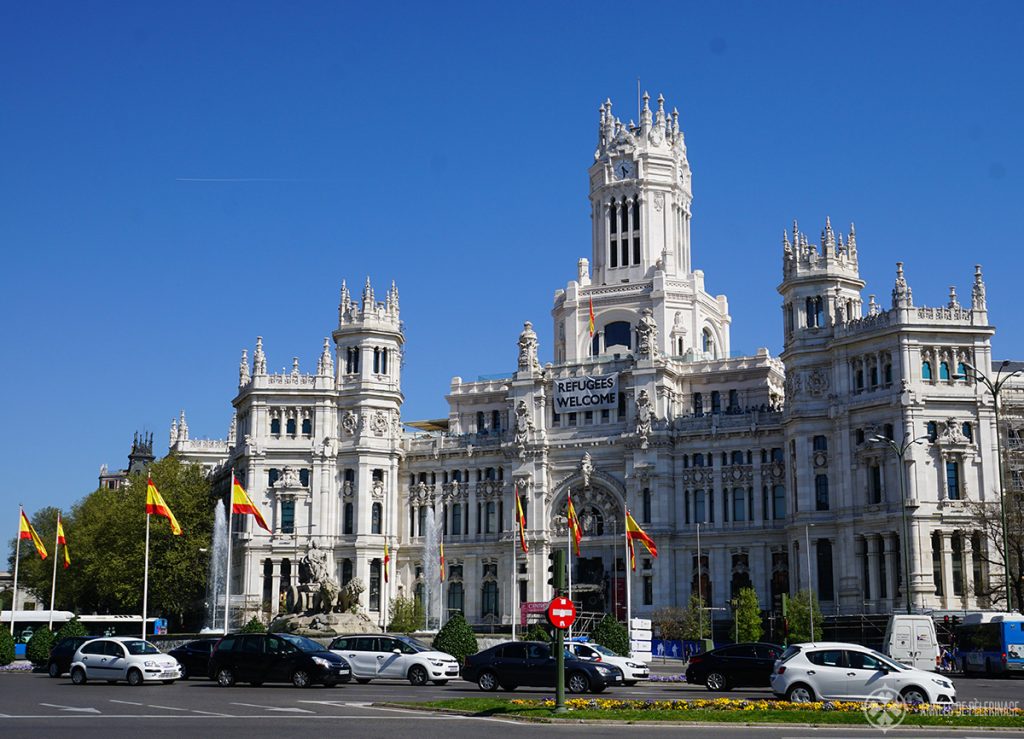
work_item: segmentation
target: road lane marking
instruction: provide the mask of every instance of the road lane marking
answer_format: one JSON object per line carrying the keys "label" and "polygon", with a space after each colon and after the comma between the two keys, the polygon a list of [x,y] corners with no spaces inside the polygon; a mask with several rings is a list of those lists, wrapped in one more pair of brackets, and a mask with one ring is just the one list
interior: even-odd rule
{"label": "road lane marking", "polygon": [[89,707],[76,707],[45,703],[40,703],[39,705],[56,708],[62,711],[90,713],[100,714],[100,710]]}
{"label": "road lane marking", "polygon": [[259,708],[264,710],[278,712],[301,713],[311,714],[315,712],[306,709],[290,707],[271,707],[264,705],[253,704],[232,702],[231,705],[235,705],[247,707]]}
{"label": "road lane marking", "polygon": [[215,712],[211,712],[194,709],[190,709],[191,712],[194,713],[218,717],[230,717],[235,718],[236,716],[229,714]]}
{"label": "road lane marking", "polygon": [[153,704],[149,704],[148,707],[157,709],[161,709],[187,712],[191,709],[158,705]]}
{"label": "road lane marking", "polygon": [[114,699],[110,699],[110,702],[115,703],[131,705],[140,706],[144,706],[145,704],[140,702],[128,701]]}

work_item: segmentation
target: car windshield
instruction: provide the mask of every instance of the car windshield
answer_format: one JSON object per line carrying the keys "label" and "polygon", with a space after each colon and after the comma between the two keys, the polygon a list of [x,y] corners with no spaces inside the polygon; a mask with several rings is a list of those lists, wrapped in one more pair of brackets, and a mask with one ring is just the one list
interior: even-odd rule
{"label": "car windshield", "polygon": [[607,648],[601,645],[595,644],[586,645],[605,656],[616,657],[621,656],[614,651]]}
{"label": "car windshield", "polygon": [[288,642],[296,647],[301,651],[305,653],[325,652],[325,648],[316,642],[308,638],[291,634],[277,634],[280,638]]}
{"label": "car windshield", "polygon": [[124,646],[128,651],[130,655],[135,655],[160,654],[160,650],[152,644],[148,642],[140,640],[133,640],[122,642]]}
{"label": "car windshield", "polygon": [[396,638],[417,652],[422,652],[433,651],[432,647],[414,638],[405,636],[401,636]]}

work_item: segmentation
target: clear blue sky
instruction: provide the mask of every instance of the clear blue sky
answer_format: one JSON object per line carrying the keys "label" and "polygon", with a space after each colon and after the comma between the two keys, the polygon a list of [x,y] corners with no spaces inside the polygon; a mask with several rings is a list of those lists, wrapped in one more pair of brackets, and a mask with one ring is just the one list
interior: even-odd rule
{"label": "clear blue sky", "polygon": [[263,334],[271,369],[290,367],[292,355],[312,371],[323,339],[334,328],[341,279],[358,289],[367,274],[379,290],[397,280],[407,340],[404,419],[444,416],[448,381],[510,370],[523,319],[538,325],[543,359],[550,359],[552,292],[574,277],[577,257],[590,255],[586,170],[595,149],[598,105],[611,96],[620,115],[633,115],[636,81],[680,110],[694,177],[693,255],[710,291],[730,296],[735,350],[781,349],[781,233],[796,217],[815,236],[829,213],[837,226],[856,223],[863,277],[887,306],[896,260],[903,260],[918,304],[942,304],[950,284],[968,297],[974,263],[984,264],[997,356],[1024,358],[1019,308],[1024,112],[1024,4],[928,2],[512,3],[173,2],[5,2],[0,9],[0,242],[3,246],[2,332],[1,523],[14,533],[16,506],[68,505],[95,487],[99,465],[124,466],[133,431],[152,430],[163,455],[171,418],[184,406],[193,437],[226,435],[241,349]]}

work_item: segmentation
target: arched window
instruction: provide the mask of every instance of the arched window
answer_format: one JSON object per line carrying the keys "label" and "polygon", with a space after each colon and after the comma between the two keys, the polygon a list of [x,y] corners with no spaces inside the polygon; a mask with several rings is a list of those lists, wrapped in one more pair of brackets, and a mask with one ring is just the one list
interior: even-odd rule
{"label": "arched window", "polygon": [[347,559],[342,560],[341,577],[341,585],[346,585],[353,579],[353,563],[351,559],[345,558]]}
{"label": "arched window", "polygon": [[456,612],[460,613],[464,612],[464,588],[461,582],[455,581],[450,584],[448,590],[448,607],[449,615]]}
{"label": "arched window", "polygon": [[963,362],[957,362],[956,373],[955,380],[965,381],[967,378],[967,373],[966,368]]}
{"label": "arched window", "polygon": [[270,433],[276,436],[280,435],[281,431],[281,423],[279,418],[272,418],[270,424]]}
{"label": "arched window", "polygon": [[817,511],[829,511],[829,487],[827,474],[820,474],[815,476],[815,506]]}
{"label": "arched window", "polygon": [[932,370],[931,363],[926,360],[922,362],[922,369],[921,373],[922,377],[922,380],[932,380]]}
{"label": "arched window", "polygon": [[373,347],[373,374],[380,374],[381,370],[381,350],[377,347]]}
{"label": "arched window", "polygon": [[609,210],[609,230],[610,234],[609,251],[609,268],[615,268],[618,266],[618,244],[617,233],[618,229],[617,208],[616,200],[612,199]]}
{"label": "arched window", "polygon": [[353,503],[349,502],[344,504],[343,527],[343,534],[350,535],[353,533],[353,516],[354,510]]}
{"label": "arched window", "polygon": [[825,327],[824,308],[823,299],[820,297],[815,297],[815,314],[816,326],[821,327]]}
{"label": "arched window", "polygon": [[712,333],[709,328],[704,328],[702,334],[702,351],[706,354],[711,355],[712,358],[717,358],[715,352],[715,341]]}
{"label": "arched window", "polygon": [[947,362],[944,361],[939,364],[939,379],[943,381],[947,381],[950,379],[949,366]]}
{"label": "arched window", "polygon": [[604,339],[605,351],[609,351],[613,346],[621,346],[626,348],[627,350],[631,348],[631,327],[629,323],[624,321],[616,321],[606,325],[604,329]]}
{"label": "arched window", "polygon": [[382,505],[378,502],[374,502],[371,511],[371,534],[382,534]]}
{"label": "arched window", "polygon": [[301,432],[303,436],[310,437],[312,434],[312,420],[308,418],[303,418],[301,426]]}
{"label": "arched window", "polygon": [[827,437],[823,435],[817,435],[813,437],[813,451],[828,451],[828,446]]}
{"label": "arched window", "polygon": [[292,418],[288,418],[286,422],[286,433],[291,436],[296,436],[296,419]]}
{"label": "arched window", "polygon": [[640,234],[641,224],[639,202],[637,197],[633,202],[633,264],[639,264],[641,260],[640,255]]}

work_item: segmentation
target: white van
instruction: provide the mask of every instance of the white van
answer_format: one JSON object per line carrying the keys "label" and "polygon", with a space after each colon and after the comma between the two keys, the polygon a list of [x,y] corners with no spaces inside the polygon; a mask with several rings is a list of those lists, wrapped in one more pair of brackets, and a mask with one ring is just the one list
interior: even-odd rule
{"label": "white van", "polygon": [[897,614],[890,617],[883,646],[884,653],[899,662],[920,670],[936,671],[941,654],[934,622],[930,615],[909,615]]}

